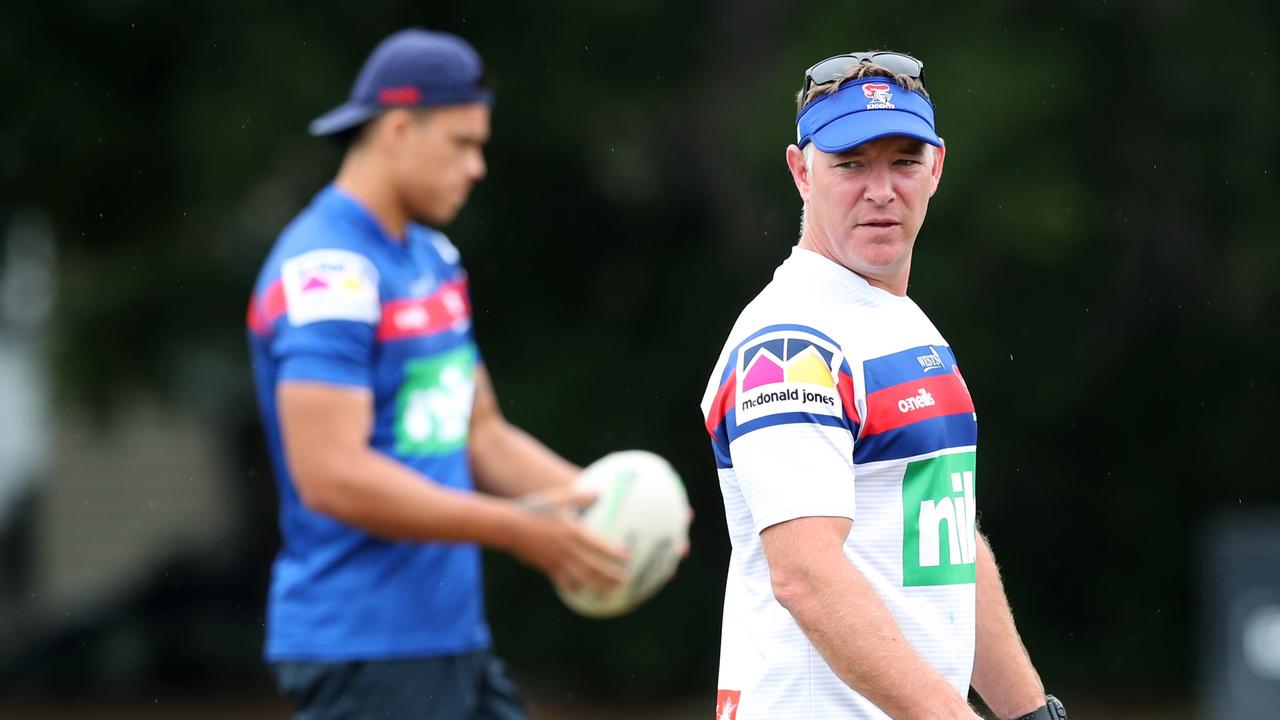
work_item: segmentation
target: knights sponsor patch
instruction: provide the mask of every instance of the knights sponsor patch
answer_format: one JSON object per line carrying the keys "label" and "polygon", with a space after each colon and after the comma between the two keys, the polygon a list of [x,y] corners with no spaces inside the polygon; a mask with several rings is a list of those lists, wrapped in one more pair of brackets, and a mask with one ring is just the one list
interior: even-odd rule
{"label": "knights sponsor patch", "polygon": [[834,344],[817,335],[798,329],[787,329],[761,335],[748,342],[739,353],[736,371],[736,420],[741,425],[756,419],[782,413],[799,413],[840,417],[844,411],[836,382],[843,359],[841,352]]}
{"label": "knights sponsor patch", "polygon": [[336,320],[359,321],[376,325],[381,315],[378,288],[379,275],[371,261],[358,253],[334,249],[324,249],[307,252],[284,261],[281,276],[287,307],[289,322],[295,326],[321,321]]}

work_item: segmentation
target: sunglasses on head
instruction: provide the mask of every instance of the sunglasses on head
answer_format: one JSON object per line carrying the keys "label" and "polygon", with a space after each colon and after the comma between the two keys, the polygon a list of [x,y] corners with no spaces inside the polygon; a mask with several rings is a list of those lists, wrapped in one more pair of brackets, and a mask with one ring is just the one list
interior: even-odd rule
{"label": "sunglasses on head", "polygon": [[924,67],[922,61],[908,55],[889,51],[876,51],[878,52],[844,54],[831,57],[814,64],[806,71],[802,93],[802,97],[807,95],[812,87],[832,82],[846,75],[850,67],[860,64],[876,64],[894,73],[908,76],[924,84]]}

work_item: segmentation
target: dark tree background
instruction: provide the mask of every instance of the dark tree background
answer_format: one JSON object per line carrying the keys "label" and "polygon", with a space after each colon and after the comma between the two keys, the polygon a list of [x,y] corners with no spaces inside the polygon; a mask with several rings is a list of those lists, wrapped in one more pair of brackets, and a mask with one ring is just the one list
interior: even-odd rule
{"label": "dark tree background", "polygon": [[[463,34],[482,52],[497,93],[489,174],[449,232],[471,270],[477,333],[507,415],[580,463],[617,448],[642,447],[664,454],[682,471],[697,513],[692,554],[671,587],[637,614],[595,623],[570,616],[539,577],[503,557],[490,557],[489,606],[500,649],[529,681],[582,693],[644,698],[712,693],[727,543],[715,474],[697,403],[731,321],[795,243],[799,205],[782,158],[794,136],[793,97],[805,66],[835,52],[886,46],[921,56],[949,150],[945,176],[918,243],[910,292],[956,348],[981,414],[982,525],[992,539],[1026,641],[1050,685],[1084,698],[1191,697],[1195,678],[1195,548],[1203,523],[1221,509],[1274,505],[1280,496],[1268,447],[1275,434],[1280,212],[1276,129],[1280,116],[1280,12],[1262,0],[1023,3],[667,2],[371,3],[95,1],[7,4],[0,11],[0,62],[9,101],[0,118],[0,221],[32,208],[52,219],[60,253],[57,367],[60,406],[110,421],[113,404],[133,393],[153,393],[214,416],[247,466],[234,485],[257,532],[238,560],[258,582],[274,549],[270,485],[260,460],[241,324],[250,284],[276,232],[336,170],[337,149],[305,135],[306,121],[341,101],[367,51],[387,32],[414,24]],[[252,666],[258,641],[252,632],[237,657]]]}

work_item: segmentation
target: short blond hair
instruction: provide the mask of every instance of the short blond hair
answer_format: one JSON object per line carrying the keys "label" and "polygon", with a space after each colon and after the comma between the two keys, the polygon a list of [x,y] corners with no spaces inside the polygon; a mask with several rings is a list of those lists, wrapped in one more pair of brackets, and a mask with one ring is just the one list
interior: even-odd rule
{"label": "short blond hair", "polygon": [[816,84],[809,88],[807,94],[803,89],[796,94],[797,113],[801,111],[808,103],[823,94],[832,94],[839,90],[846,82],[869,77],[885,77],[907,90],[921,93],[928,99],[928,93],[923,83],[918,79],[892,71],[877,64],[867,61],[855,61],[851,59],[851,64],[847,72],[834,81],[823,84]]}

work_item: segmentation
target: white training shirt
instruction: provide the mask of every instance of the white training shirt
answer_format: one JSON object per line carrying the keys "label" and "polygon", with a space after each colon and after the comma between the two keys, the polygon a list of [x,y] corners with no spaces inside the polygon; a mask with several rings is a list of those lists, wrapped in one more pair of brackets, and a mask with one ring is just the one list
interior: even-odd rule
{"label": "white training shirt", "polygon": [[975,504],[976,414],[948,344],[913,301],[875,288],[853,272],[813,252],[796,248],[776,272],[773,281],[741,312],[710,379],[702,405],[717,464],[732,548],[726,583],[716,720],[840,720],[889,717],[843,683],[830,669],[786,609],[774,598],[759,532],[772,525],[803,516],[841,516],[854,520],[844,554],[872,585],[915,650],[963,695],[968,695],[974,653],[976,545]]}

